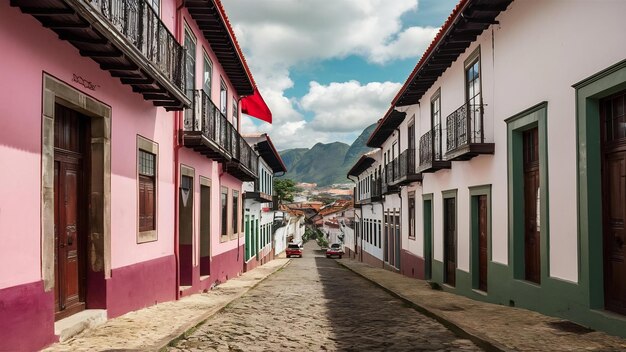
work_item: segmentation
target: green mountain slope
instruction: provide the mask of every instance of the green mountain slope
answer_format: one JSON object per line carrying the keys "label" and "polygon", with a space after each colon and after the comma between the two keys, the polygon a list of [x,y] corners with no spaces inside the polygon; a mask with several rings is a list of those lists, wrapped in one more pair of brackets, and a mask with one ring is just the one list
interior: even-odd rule
{"label": "green mountain slope", "polygon": [[362,154],[372,149],[364,145],[376,124],[367,127],[355,141],[352,145],[339,142],[325,144],[319,143],[315,144],[311,149],[301,148],[290,149],[279,152],[288,170],[286,177],[298,182],[316,183],[320,186],[327,186],[336,183],[344,183],[348,182],[346,176],[348,171],[354,163]]}

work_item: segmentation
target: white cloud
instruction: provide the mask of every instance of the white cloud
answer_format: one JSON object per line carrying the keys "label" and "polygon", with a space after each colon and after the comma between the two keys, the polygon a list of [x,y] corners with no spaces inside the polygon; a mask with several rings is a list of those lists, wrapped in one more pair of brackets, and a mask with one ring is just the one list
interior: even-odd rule
{"label": "white cloud", "polygon": [[361,130],[378,120],[387,110],[392,99],[400,88],[402,84],[390,82],[374,82],[363,85],[356,81],[351,81],[342,83],[332,83],[328,85],[321,85],[316,82],[311,82],[309,91],[301,100],[302,109],[314,112],[314,117],[310,124],[313,129],[322,132],[352,132],[356,130]]}
{"label": "white cloud", "polygon": [[[279,149],[298,147],[309,147],[318,142],[344,141],[350,144],[363,128],[381,118],[401,84],[390,82],[361,84],[355,81],[325,85],[311,82],[308,93],[299,100],[288,99],[283,92],[293,86],[289,71],[296,66],[313,64],[329,59],[358,55],[375,64],[384,64],[394,60],[420,56],[436,33],[437,29],[429,27],[418,27],[402,28],[401,16],[412,11],[417,11],[418,0],[307,0],[222,0],[260,90],[273,115],[273,125],[244,122],[244,131],[249,128],[262,132],[268,132]],[[314,114],[313,120],[308,122],[304,119],[303,110]]]}

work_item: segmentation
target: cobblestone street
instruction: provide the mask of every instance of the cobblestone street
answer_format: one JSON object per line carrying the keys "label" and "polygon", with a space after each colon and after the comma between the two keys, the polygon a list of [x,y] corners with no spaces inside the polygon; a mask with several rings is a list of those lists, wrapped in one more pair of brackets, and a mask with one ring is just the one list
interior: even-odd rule
{"label": "cobblestone street", "polygon": [[170,351],[194,351],[217,350],[221,351],[336,350],[348,351],[385,350],[468,351],[480,350],[471,341],[459,338],[439,323],[417,312],[381,289],[337,264],[335,260],[327,259],[313,242],[305,246],[304,258],[294,258],[289,265],[261,283],[255,288],[203,324],[187,338],[179,341]]}

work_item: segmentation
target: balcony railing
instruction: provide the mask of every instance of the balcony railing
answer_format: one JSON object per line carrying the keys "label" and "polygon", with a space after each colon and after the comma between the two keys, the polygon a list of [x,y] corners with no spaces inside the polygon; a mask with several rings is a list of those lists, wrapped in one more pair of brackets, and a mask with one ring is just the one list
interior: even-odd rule
{"label": "balcony railing", "polygon": [[397,163],[397,159],[390,162],[384,167],[382,176],[381,185],[381,192],[383,195],[391,193],[396,192],[398,188],[394,181],[395,175],[398,173],[393,173],[397,167],[394,165]]}
{"label": "balcony railing", "polygon": [[467,160],[479,154],[493,154],[494,147],[493,143],[486,143],[485,138],[483,124],[483,105],[467,102],[452,113],[447,118],[446,126],[447,130],[446,149],[446,160]]}
{"label": "balcony railing", "polygon": [[87,0],[91,7],[105,18],[137,48],[143,55],[149,61],[160,70],[163,75],[183,92],[185,85],[185,76],[183,72],[183,62],[185,50],[176,40],[174,36],[167,28],[153,8],[144,0]]}
{"label": "balcony railing", "polygon": [[387,183],[391,185],[401,185],[416,181],[421,181],[422,177],[421,173],[417,172],[416,165],[416,153],[415,149],[406,149],[395,159],[389,164],[391,166],[387,173]]}
{"label": "balcony railing", "polygon": [[25,13],[33,15],[43,26],[55,31],[62,40],[66,40],[76,47],[82,56],[89,57],[98,63],[103,70],[109,71],[112,76],[120,78],[122,83],[131,85],[134,91],[143,95],[144,99],[152,101],[157,106],[162,106],[171,110],[181,110],[191,103],[184,93],[185,79],[183,60],[186,52],[146,0],[78,0],[46,1],[12,0],[10,5],[19,7]]}
{"label": "balcony railing", "polygon": [[220,162],[227,162],[226,171],[238,178],[245,181],[254,181],[258,172],[258,160],[257,155],[250,146],[203,90],[195,90],[193,97],[193,109],[185,111],[184,125],[182,135],[184,145],[190,147],[204,155]]}
{"label": "balcony railing", "polygon": [[420,138],[419,163],[418,172],[433,172],[443,168],[450,168],[450,162],[443,159],[442,146],[442,133],[440,124],[438,124],[427,132]]}

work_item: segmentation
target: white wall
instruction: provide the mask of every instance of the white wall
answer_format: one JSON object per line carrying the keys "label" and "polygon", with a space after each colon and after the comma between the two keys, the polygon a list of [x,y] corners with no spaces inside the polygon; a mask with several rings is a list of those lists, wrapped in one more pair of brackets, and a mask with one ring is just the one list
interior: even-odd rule
{"label": "white wall", "polygon": [[[507,142],[507,127],[504,120],[543,101],[548,101],[547,119],[548,127],[548,175],[550,227],[549,264],[550,276],[576,282],[578,278],[578,253],[577,222],[571,220],[577,218],[575,92],[571,85],[624,59],[626,52],[625,29],[622,18],[626,10],[626,2],[606,1],[593,2],[593,6],[587,1],[520,1],[515,1],[497,19],[500,23],[489,28],[447,69],[421,99],[420,104],[410,108],[416,117],[417,141],[430,127],[430,98],[441,87],[442,122],[444,126],[446,117],[464,103],[464,61],[480,44],[482,88],[486,137],[495,141],[495,154],[477,157],[469,161],[452,162],[452,169],[424,175],[422,194],[433,193],[434,231],[434,259],[441,261],[443,257],[442,236],[442,190],[458,189],[457,203],[458,229],[458,268],[469,272],[470,234],[470,199],[468,187],[488,184],[492,184],[492,261],[508,264]],[[409,242],[405,247],[417,254],[423,253],[423,235],[422,200],[418,192],[416,201],[417,221],[417,238],[414,246]],[[385,143],[384,148],[388,148],[395,136]],[[405,131],[410,113],[402,126]]]}

